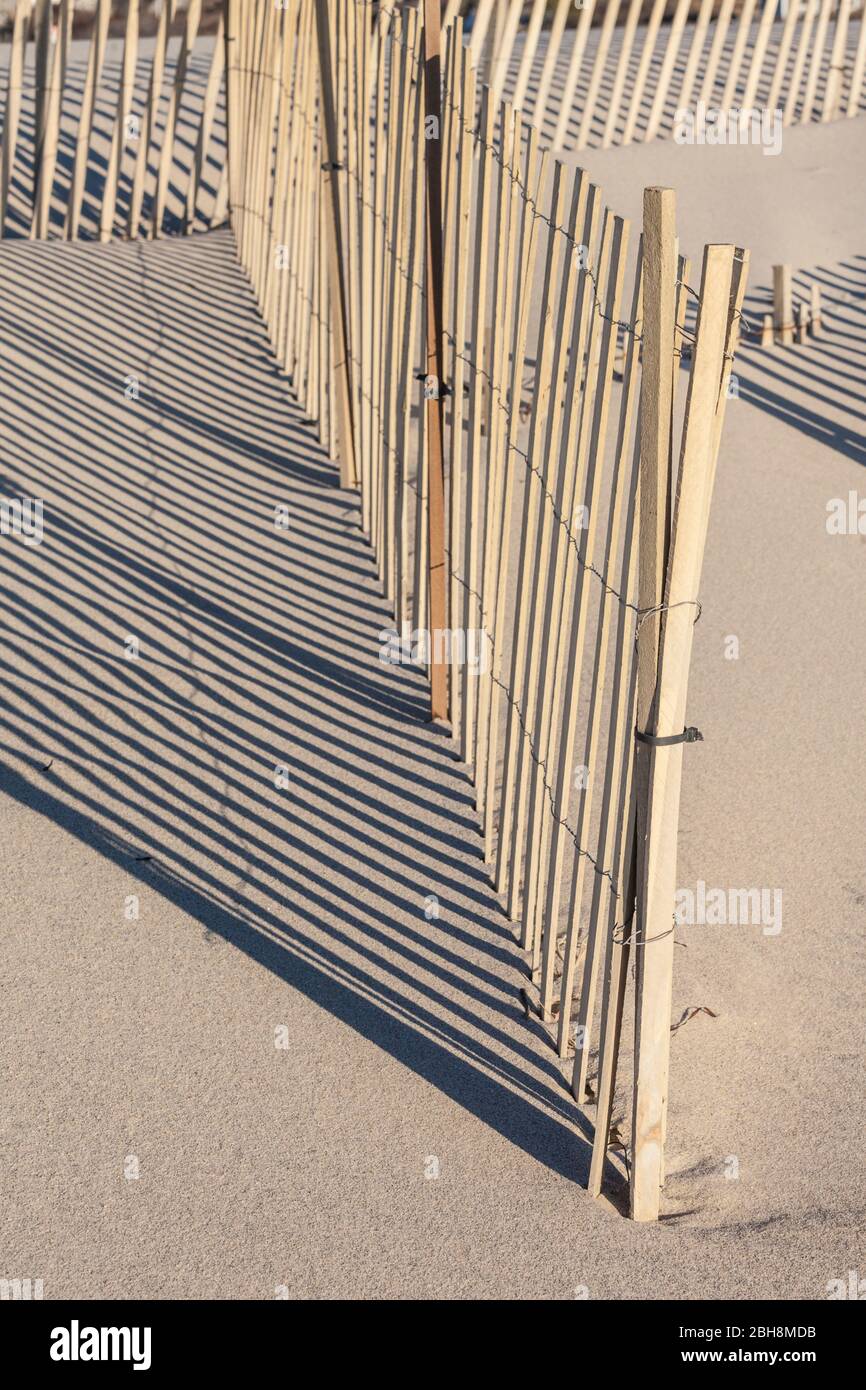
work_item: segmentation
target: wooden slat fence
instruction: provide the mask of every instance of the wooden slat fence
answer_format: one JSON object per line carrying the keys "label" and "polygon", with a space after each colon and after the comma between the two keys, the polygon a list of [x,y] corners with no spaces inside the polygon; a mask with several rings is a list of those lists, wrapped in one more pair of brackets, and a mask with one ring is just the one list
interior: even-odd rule
{"label": "wooden slat fence", "polygon": [[468,42],[474,60],[498,97],[507,96],[558,148],[603,147],[672,136],[677,110],[694,110],[700,101],[706,109],[780,111],[783,125],[852,117],[866,109],[866,8],[861,0],[720,0],[587,0],[578,8],[572,0],[522,0],[464,0],[449,7],[452,18],[460,11],[473,21]]}
{"label": "wooden slat fence", "polygon": [[[72,40],[75,0],[18,0],[3,72],[0,47],[0,89],[3,99],[0,145],[0,235],[110,239],[114,236],[160,235],[165,231],[203,229],[225,221],[224,81],[225,35],[222,21],[214,38],[197,42],[202,0],[165,0],[155,38],[142,39],[139,31],[141,12],[138,0],[98,1],[88,36]],[[109,29],[114,12],[124,20],[124,32],[109,55]]]}
{"label": "wooden slat fence", "polygon": [[[598,1193],[614,1141],[614,1104],[629,1107],[632,1214],[643,1221],[658,1215],[666,1109],[678,807],[689,665],[703,551],[748,257],[733,246],[706,247],[698,291],[677,248],[672,193],[646,190],[643,237],[636,238],[584,173],[567,168],[543,148],[539,133],[479,75],[458,16],[445,30],[441,92],[424,92],[424,9],[358,0],[288,0],[282,8],[228,0],[229,200],[234,235],[280,366],[359,497],[359,516],[395,617],[389,653],[429,669],[445,660],[450,734],[474,787],[485,860],[526,956],[525,1004],[544,1022],[579,1103],[598,1117],[589,1186]],[[442,280],[431,280],[424,177],[442,159]],[[429,504],[439,444],[430,438],[430,401],[442,404],[445,432],[444,535]],[[431,577],[445,563],[448,628],[431,631]],[[425,338],[431,302],[442,325],[438,354]],[[636,1000],[627,1002],[628,957],[637,964]],[[630,1018],[636,1040],[633,1060],[621,1041]],[[429,369],[442,355],[444,381]]]}

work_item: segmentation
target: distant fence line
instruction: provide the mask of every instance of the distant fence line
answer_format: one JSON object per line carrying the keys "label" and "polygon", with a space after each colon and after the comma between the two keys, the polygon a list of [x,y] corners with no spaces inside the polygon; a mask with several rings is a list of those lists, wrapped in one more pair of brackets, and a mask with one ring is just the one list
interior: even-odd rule
{"label": "distant fence line", "polygon": [[[662,0],[590,0],[577,9],[572,0],[480,0],[473,6],[445,0],[442,9],[446,29],[460,10],[472,9],[474,21],[467,43],[478,72],[485,74],[496,102],[504,96],[558,148],[619,145],[673,134],[678,110],[779,110],[782,125],[855,116],[866,107],[866,15],[862,0],[744,0]],[[217,35],[191,165],[181,167],[177,123],[187,69],[200,22],[202,0],[166,0],[159,18],[146,97],[136,96],[140,0],[97,0],[83,91],[71,86],[69,68],[75,0],[17,0],[6,77],[0,160],[0,236],[7,230],[11,189],[27,204],[27,231],[33,237],[154,233],[162,229],[169,187],[181,185],[181,222],[193,226],[219,100],[225,52],[223,22]],[[125,18],[124,52],[113,130],[105,157],[96,156],[96,106],[104,74],[105,50],[112,11]],[[35,151],[20,142],[25,75],[30,78],[35,120]],[[168,36],[179,17],[183,30],[173,78],[165,79]],[[198,210],[206,225],[218,224],[225,216],[225,188],[218,188],[208,213]],[[381,11],[417,8],[394,0],[381,0]]]}
{"label": "distant fence line", "polygon": [[[195,114],[194,147],[188,164],[181,164],[180,116],[201,15],[201,0],[189,0],[185,6],[166,0],[160,15],[144,98],[137,96],[140,0],[127,0],[118,8],[125,16],[125,32],[115,109],[107,132],[97,120],[97,102],[105,77],[105,58],[113,0],[99,0],[93,19],[82,86],[72,80],[71,53],[74,0],[18,0],[9,48],[0,157],[0,236],[11,230],[10,205],[14,192],[24,209],[24,234],[41,239],[54,234],[71,240],[86,234],[107,241],[113,236],[158,235],[162,232],[171,185],[180,186],[180,222],[186,231],[194,228],[208,160],[214,155],[215,122],[223,78],[225,55],[224,26],[221,18],[201,107]],[[182,18],[182,34],[173,73],[166,77],[169,38],[174,20]],[[227,186],[217,187],[206,222],[214,226],[225,219]],[[32,127],[22,141],[24,97],[32,96]],[[58,178],[60,156],[68,161],[68,171]],[[96,153],[97,136],[104,139],[105,153]]]}
{"label": "distant fence line", "polygon": [[[866,107],[866,15],[862,0],[740,0],[676,0],[666,23],[671,0],[586,0],[576,11],[572,0],[480,0],[472,6],[448,0],[447,19],[468,8],[475,19],[468,39],[474,62],[482,65],[497,100],[504,94],[539,127],[551,125],[553,148],[621,145],[672,134],[675,112],[703,102],[704,107],[781,110],[783,125],[852,117]],[[577,15],[568,62],[562,59],[564,34]]]}
{"label": "distant fence line", "polygon": [[[641,250],[628,258],[629,224],[603,205],[599,188],[543,151],[538,133],[478,78],[457,19],[447,28],[441,89],[439,8],[428,0],[425,12],[356,0],[290,0],[280,9],[228,0],[229,201],[232,226],[279,364],[340,463],[343,485],[360,489],[360,516],[400,633],[429,631],[433,711],[449,718],[455,747],[473,779],[486,860],[528,957],[526,1004],[546,1024],[579,1103],[597,1106],[590,1189],[598,1193],[609,1153],[617,1069],[630,1094],[632,1215],[653,1220],[663,1178],[678,808],[687,687],[700,572],[748,256],[732,246],[706,247],[698,291],[677,252],[672,192],[647,189]],[[629,957],[635,960],[637,1022],[632,1073],[621,1042]],[[466,662],[467,636],[483,633],[490,660]]]}

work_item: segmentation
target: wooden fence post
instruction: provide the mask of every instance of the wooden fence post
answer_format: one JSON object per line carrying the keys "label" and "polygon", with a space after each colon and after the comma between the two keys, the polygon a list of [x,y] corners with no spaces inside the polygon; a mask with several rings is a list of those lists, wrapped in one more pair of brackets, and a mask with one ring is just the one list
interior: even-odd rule
{"label": "wooden fence post", "polygon": [[[705,252],[696,337],[684,426],[663,611],[658,624],[644,613],[641,626],[657,625],[661,628],[656,694],[648,723],[639,722],[639,729],[657,739],[676,738],[683,732],[698,590],[707,531],[724,393],[734,264],[733,246],[708,246]],[[661,1184],[663,1180],[670,1032],[679,805],[684,741],[638,746],[645,767],[648,762],[649,792],[645,805],[646,835],[639,863],[636,927],[633,937],[639,971],[635,1029],[635,1080],[632,1140],[631,1207],[633,1219],[646,1221],[658,1218]],[[645,352],[654,356],[652,340],[645,340]]]}
{"label": "wooden fence post", "polygon": [[428,503],[431,714],[432,720],[448,718],[448,668],[444,644],[446,617],[444,530],[443,401],[443,265],[441,167],[441,0],[425,0],[424,23],[425,157],[426,181],[426,333],[427,349],[426,420]]}
{"label": "wooden fence post", "polygon": [[334,92],[330,29],[327,0],[315,0],[321,99],[326,159],[323,172],[331,323],[334,345],[334,386],[337,399],[341,486],[353,488],[357,484],[348,339],[347,297],[344,272],[340,187],[335,176],[339,165],[339,143]]}
{"label": "wooden fence post", "polygon": [[[646,732],[652,730],[658,678],[659,616],[668,551],[671,472],[673,381],[671,368],[675,343],[677,256],[675,221],[675,194],[671,189],[649,188],[644,191],[643,227],[644,287],[643,350],[640,419],[640,511],[638,597],[641,619],[637,634],[638,656],[637,727]],[[659,1172],[655,1161],[661,1138],[661,1103],[655,1071],[659,992],[657,977],[659,954],[636,951],[635,1088],[632,1181],[632,1215],[639,1220],[655,1219],[658,1209]],[[636,751],[635,773],[637,797],[637,882],[643,882],[648,832],[648,799],[650,780],[650,748],[640,743]],[[651,1000],[651,1009],[641,1007],[646,996]]]}

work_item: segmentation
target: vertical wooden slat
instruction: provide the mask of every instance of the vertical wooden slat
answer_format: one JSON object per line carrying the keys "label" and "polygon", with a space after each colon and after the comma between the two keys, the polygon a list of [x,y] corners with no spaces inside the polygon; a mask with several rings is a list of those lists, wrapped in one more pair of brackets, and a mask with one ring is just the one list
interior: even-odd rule
{"label": "vertical wooden slat", "polygon": [[390,367],[395,362],[405,363],[405,353],[413,346],[404,341],[407,326],[405,308],[410,288],[409,275],[411,220],[414,186],[405,171],[411,153],[414,125],[412,50],[417,39],[417,14],[412,10],[403,14],[395,26],[392,47],[392,61],[396,50],[399,61],[399,76],[392,84],[388,100],[397,106],[392,158],[390,255],[389,278],[389,321],[383,358],[384,414],[383,490],[379,565],[385,597],[392,601],[395,596],[396,577],[395,568],[400,545],[399,532],[404,514],[400,505],[404,493],[401,455],[399,451],[398,434],[400,410],[408,408],[404,378]]}
{"label": "vertical wooden slat", "polygon": [[628,73],[629,63],[642,7],[643,0],[630,0],[629,6],[621,39],[619,55],[612,85],[602,143],[603,148],[609,148],[614,142],[620,117],[622,98]]}
{"label": "vertical wooden slat", "polygon": [[[722,108],[727,110],[735,104],[744,54],[751,35],[751,26],[757,0],[745,0],[736,21],[736,31],[725,84],[721,101]],[[754,63],[754,54],[749,61]]]}
{"label": "vertical wooden slat", "polygon": [[812,0],[805,0],[802,16],[802,25],[798,34],[793,69],[787,92],[783,115],[783,124],[787,126],[793,122],[797,113],[801,85],[808,57],[812,50],[812,31],[819,12]]}
{"label": "vertical wooden slat", "polygon": [[512,57],[515,40],[519,29],[524,0],[499,0],[504,10],[504,22],[497,49],[493,61],[489,80],[495,104],[500,102]]}
{"label": "vertical wooden slat", "polygon": [[4,235],[8,204],[8,199],[14,166],[21,110],[26,39],[31,9],[31,0],[18,0],[15,12],[11,39],[4,121],[0,159],[0,237]]}
{"label": "vertical wooden slat", "polygon": [[522,111],[541,35],[547,6],[547,0],[533,0],[522,56],[516,79],[512,101],[515,109]]}
{"label": "vertical wooden slat", "polygon": [[341,159],[345,166],[345,173],[340,180],[343,202],[343,222],[346,232],[344,247],[344,271],[348,317],[348,351],[351,362],[352,412],[354,431],[354,452],[359,473],[361,468],[360,321],[360,238],[357,193],[359,155],[357,117],[359,70],[356,25],[357,8],[353,0],[344,0],[339,9],[343,17],[341,32],[344,39],[341,83],[344,90],[345,106],[343,120]]}
{"label": "vertical wooden slat", "polygon": [[[273,49],[270,64],[272,99],[271,107],[272,119],[267,130],[268,148],[266,201],[263,212],[264,260],[262,271],[262,313],[274,351],[278,355],[275,335],[277,306],[279,301],[281,273],[277,270],[277,251],[282,232],[288,168],[287,149],[288,124],[287,63],[292,45],[292,27],[294,22],[295,0],[288,0],[277,16],[273,37]],[[189,197],[194,185],[195,165],[193,161],[184,213],[184,231],[186,227]],[[273,159],[269,154],[273,142]]]}
{"label": "vertical wooden slat", "polygon": [[388,519],[388,481],[390,474],[390,398],[392,379],[385,366],[391,357],[396,285],[396,242],[399,199],[396,188],[401,126],[404,116],[404,52],[398,40],[403,19],[395,12],[387,11],[380,16],[387,26],[387,44],[380,76],[383,91],[382,108],[387,114],[385,157],[383,163],[382,202],[379,223],[382,229],[376,257],[381,267],[377,320],[381,323],[374,362],[376,373],[376,395],[378,412],[376,478],[372,501],[372,533],[379,577],[383,577],[385,562],[384,550]]}
{"label": "vertical wooden slat", "polygon": [[481,61],[485,43],[496,0],[478,0],[475,12],[470,41],[470,50],[473,66],[478,67]]}
{"label": "vertical wooden slat", "polygon": [[[169,33],[174,16],[175,0],[165,0],[160,13],[154,47],[146,103],[142,116],[140,130],[136,147],[136,154],[127,224],[127,234],[133,238],[138,236],[141,224],[141,217],[148,167],[148,157],[155,129],[157,109],[162,90]],[[239,140],[229,152],[230,169],[240,169],[240,156],[243,148]],[[241,125],[241,101],[231,103],[235,119],[235,128]],[[234,0],[236,7],[233,28],[240,30],[240,0]],[[240,186],[232,198],[233,205],[240,204]],[[233,39],[237,49],[243,40],[240,34]],[[238,220],[238,227],[243,219],[242,210]],[[241,89],[238,81],[238,98]]]}
{"label": "vertical wooden slat", "polygon": [[[837,0],[821,0],[820,8],[812,52],[812,59],[809,70],[802,109],[799,118],[802,123],[811,121],[818,83],[825,57],[825,48],[832,10]],[[828,84],[833,76],[832,70],[827,72]]]}
{"label": "vertical wooden slat", "polygon": [[804,0],[788,0],[788,7],[785,14],[783,28],[778,50],[773,60],[773,73],[766,102],[767,110],[775,111],[786,80],[790,52]]}
{"label": "vertical wooden slat", "polygon": [[[599,1039],[596,1118],[588,1187],[589,1194],[597,1196],[601,1189],[609,1141],[618,1062],[630,950],[636,886],[636,811],[635,760],[633,748],[629,748],[624,759],[619,805],[620,819],[623,829],[614,875],[617,897],[612,897],[607,926],[608,948],[604,973]],[[626,697],[627,726],[630,739],[636,716],[637,669],[635,663]],[[619,904],[619,921],[614,907]],[[576,1093],[576,1082],[573,1076],[573,1089]]]}
{"label": "vertical wooden slat", "polygon": [[677,0],[677,5],[672,18],[669,35],[644,136],[645,142],[653,139],[658,132],[664,113],[672,75],[679,52],[683,30],[690,8],[691,0]]}
{"label": "vertical wooden slat", "polygon": [[111,0],[99,0],[98,8],[95,16],[78,129],[70,188],[66,227],[67,240],[76,240],[79,231],[82,199],[85,187],[96,93],[102,68],[110,18]]}
{"label": "vertical wooden slat", "polygon": [[[400,404],[402,431],[398,446],[396,556],[398,615],[411,619],[414,630],[431,631],[433,624],[430,615],[430,466],[431,454],[427,444],[430,400],[425,402],[425,386],[418,367],[427,360],[429,322],[426,316],[430,279],[424,275],[428,255],[425,149],[425,94],[420,65],[411,65],[410,120],[401,177],[410,196],[404,213],[406,230],[402,280],[404,287],[402,316],[405,332],[397,370],[400,380]],[[409,575],[409,540],[414,496],[414,566],[410,609],[407,592]],[[413,48],[422,45],[421,22],[417,22],[412,39]],[[414,453],[416,482],[413,491],[408,474]],[[436,16],[435,29],[438,41],[442,29]],[[447,684],[439,692],[445,706]],[[436,655],[431,651],[427,661],[433,663]],[[413,419],[417,419],[413,448]],[[444,598],[444,567],[442,573]]]}
{"label": "vertical wooden slat", "polygon": [[554,14],[548,38],[548,42],[538,88],[534,101],[532,111],[533,122],[539,130],[543,130],[547,111],[547,105],[554,76],[560,55],[560,47],[568,16],[574,0],[559,0]]}
{"label": "vertical wooden slat", "polygon": [[691,100],[704,50],[709,25],[715,0],[701,0],[700,6],[694,29],[684,72],[682,85],[677,97],[677,108],[683,110],[687,110]]}
{"label": "vertical wooden slat", "polygon": [[775,19],[779,0],[765,0],[754,48],[747,65],[747,73],[742,103],[743,109],[748,110],[753,107],[763,73],[765,58]]}
{"label": "vertical wooden slat", "polygon": [[734,0],[722,0],[716,23],[706,67],[703,74],[699,100],[708,105],[712,104],[716,80],[733,12]]}
{"label": "vertical wooden slat", "polygon": [[174,162],[177,126],[189,60],[198,30],[202,0],[189,0],[182,40],[171,91],[159,159],[150,231],[153,238],[161,235],[168,190]]}
{"label": "vertical wooden slat", "polygon": [[851,118],[858,113],[866,72],[866,8],[861,12],[859,36],[852,71],[846,106],[846,115]]}
{"label": "vertical wooden slat", "polygon": [[[514,300],[514,235],[516,219],[517,168],[519,164],[519,129],[512,106],[500,104],[497,203],[494,219],[493,284],[498,288],[492,304],[493,318],[492,340],[488,344],[489,391],[486,430],[488,442],[481,592],[482,631],[477,640],[477,652],[486,651],[493,624],[494,597],[496,585],[495,573],[502,546],[502,506],[504,486],[503,472],[507,464],[503,451],[508,406],[506,382],[506,357],[511,345],[511,318]],[[489,809],[487,802],[487,768],[491,683],[489,670],[480,669],[470,675],[479,690],[473,762],[476,774],[476,805],[486,840]]]}
{"label": "vertical wooden slat", "polygon": [[386,104],[386,74],[391,46],[388,31],[391,17],[379,11],[376,18],[378,32],[374,128],[377,132],[373,190],[373,240],[371,384],[371,457],[370,464],[369,535],[374,548],[378,546],[380,530],[383,440],[382,383],[383,377],[386,276],[386,232],[390,151],[394,118],[393,107]]}
{"label": "vertical wooden slat", "polygon": [[[459,89],[454,94],[458,107],[457,185],[455,219],[453,344],[453,358],[449,476],[449,538],[451,582],[450,625],[453,630],[463,622],[468,596],[466,581],[467,562],[465,510],[469,505],[469,494],[465,482],[465,434],[466,404],[464,390],[467,378],[467,324],[472,231],[473,148],[471,131],[476,105],[476,85],[470,57],[467,52],[462,59]],[[453,739],[456,743],[461,738],[463,687],[466,666],[461,664],[456,642],[452,654],[450,677],[450,709]]]}
{"label": "vertical wooden slat", "polygon": [[[332,321],[331,326],[334,343],[334,382],[337,398],[341,484],[345,487],[354,487],[357,483],[357,470],[354,452],[354,428],[352,416],[352,393],[348,352],[347,309],[345,287],[341,268],[343,263],[342,236],[339,190],[332,166],[324,171],[323,189],[326,207],[327,247]],[[316,0],[316,8],[319,69],[327,163],[331,166],[338,164],[338,139],[331,61],[331,47],[326,0]]]}
{"label": "vertical wooden slat", "polygon": [[[225,55],[225,15],[221,12],[219,18],[207,83],[189,183],[186,205],[184,230],[189,234],[194,230],[198,195],[207,159],[224,69]],[[296,19],[293,12],[293,24]],[[292,10],[297,10],[296,4]]]}
{"label": "vertical wooden slat", "polygon": [[642,46],[640,59],[627,117],[621,143],[626,144],[630,143],[637,129],[647,80],[665,7],[666,0],[654,0]]}
{"label": "vertical wooden slat", "polygon": [[49,90],[53,57],[53,11],[52,0],[35,0],[33,15],[33,24],[35,43],[34,66],[35,92],[33,183],[32,203],[34,214],[39,201],[40,179],[43,167],[49,100]]}
{"label": "vertical wooden slat", "polygon": [[561,100],[559,116],[553,138],[554,147],[559,148],[563,146],[573,113],[574,99],[583,59],[595,11],[596,0],[586,0],[580,12],[564,88]]}
{"label": "vertical wooden slat", "polygon": [[358,187],[361,248],[360,323],[362,335],[361,353],[362,359],[359,388],[362,406],[361,429],[361,456],[359,472],[361,491],[361,526],[365,535],[369,535],[370,517],[371,464],[373,444],[372,354],[373,350],[373,281],[375,229],[374,220],[374,164],[372,131],[376,132],[377,142],[381,137],[381,129],[378,124],[371,125],[371,114],[374,98],[374,81],[378,59],[377,31],[373,29],[369,10],[363,4],[359,9],[358,23],[363,65],[363,85],[359,107],[359,183]]}
{"label": "vertical wooden slat", "polygon": [[100,240],[104,242],[110,239],[113,230],[116,210],[118,181],[127,137],[127,122],[132,108],[137,61],[139,24],[139,0],[129,0],[116,118],[107,168],[100,214]]}
{"label": "vertical wooden slat", "polygon": [[839,0],[836,24],[820,117],[822,122],[833,120],[839,115],[846,64],[848,30],[851,16],[852,0]]}
{"label": "vertical wooden slat", "polygon": [[[615,26],[619,15],[620,0],[608,0],[606,7],[581,120],[576,148],[580,150],[584,149],[589,141],[596,113],[596,105],[603,77],[605,76],[608,56]],[[680,4],[686,4],[688,0],[680,0]]]}
{"label": "vertical wooden slat", "polygon": [[30,235],[40,239],[47,237],[49,230],[51,202],[57,158],[63,95],[74,11],[74,0],[61,0],[56,33],[52,41],[49,60],[50,74],[44,109],[44,124],[40,166],[35,184],[36,191]]}
{"label": "vertical wooden slat", "polygon": [[430,629],[432,650],[430,655],[431,719],[445,719],[448,714],[448,681],[444,637],[446,626],[446,597],[443,430],[443,287],[440,59],[441,31],[441,0],[425,0],[424,47],[424,68],[426,179],[426,301],[427,379],[436,381],[436,394],[428,393],[426,419],[427,453]]}

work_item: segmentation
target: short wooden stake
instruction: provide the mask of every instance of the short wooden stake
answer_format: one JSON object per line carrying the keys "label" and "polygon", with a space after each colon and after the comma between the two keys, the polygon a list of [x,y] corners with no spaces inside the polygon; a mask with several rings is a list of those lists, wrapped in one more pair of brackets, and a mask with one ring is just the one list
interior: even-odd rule
{"label": "short wooden stake", "polygon": [[793,302],[791,268],[786,265],[775,265],[773,269],[773,284],[775,327],[777,341],[784,346],[790,346],[794,340]]}
{"label": "short wooden stake", "polygon": [[772,348],[774,345],[774,318],[772,313],[768,313],[763,316],[760,346],[766,348]]}
{"label": "short wooden stake", "polygon": [[809,318],[807,306],[804,300],[799,302],[798,306],[796,320],[796,340],[798,344],[804,344],[807,339],[807,335]]}
{"label": "short wooden stake", "polygon": [[[811,287],[810,302],[810,333],[813,338],[821,337],[822,331],[822,314],[820,285],[814,282]],[[864,27],[866,27],[866,19],[864,19]]]}

